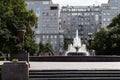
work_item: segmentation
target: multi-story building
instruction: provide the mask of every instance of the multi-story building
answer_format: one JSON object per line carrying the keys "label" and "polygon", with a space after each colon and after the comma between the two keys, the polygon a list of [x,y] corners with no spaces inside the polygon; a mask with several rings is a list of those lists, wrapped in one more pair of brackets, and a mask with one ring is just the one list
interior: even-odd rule
{"label": "multi-story building", "polygon": [[61,25],[64,31],[65,37],[65,38],[72,39],[73,39],[73,38],[75,34],[76,29],[80,30],[79,31],[79,36],[83,39],[89,39],[88,33],[94,33],[98,30],[99,30],[100,27],[105,28],[111,23],[112,19],[118,15],[119,13],[120,15],[120,0],[109,0],[107,4],[103,4],[100,6],[93,6],[95,5],[91,6],[66,6],[62,7],[60,14],[61,12]]}
{"label": "multi-story building", "polygon": [[101,28],[101,21],[100,23],[101,19],[101,15],[100,17],[101,11],[101,7],[99,6],[66,6],[62,7],[60,14],[61,14],[61,24],[63,31],[64,29],[65,38],[69,39],[73,39],[73,38],[75,35],[76,28],[79,32],[79,36],[83,39],[89,39],[89,38],[88,34],[91,33],[95,33],[100,26]]}
{"label": "multi-story building", "polygon": [[38,18],[38,23],[37,27],[35,31],[36,32],[35,39],[37,43],[41,42],[42,41],[44,43],[50,43],[53,47],[53,48],[55,51],[55,55],[59,55],[59,51],[62,50],[64,42],[63,31],[62,33],[59,27],[59,13],[58,15],[59,9],[59,5],[57,4],[53,4],[52,0],[26,0],[27,5],[27,9],[29,10],[33,9],[36,14]]}
{"label": "multi-story building", "polygon": [[109,0],[107,4],[102,4],[101,8],[102,6],[102,12],[101,13],[102,17],[102,21],[100,22],[102,22],[102,26],[100,27],[106,28],[106,26],[110,24],[113,18],[119,14],[120,12],[120,0]]}

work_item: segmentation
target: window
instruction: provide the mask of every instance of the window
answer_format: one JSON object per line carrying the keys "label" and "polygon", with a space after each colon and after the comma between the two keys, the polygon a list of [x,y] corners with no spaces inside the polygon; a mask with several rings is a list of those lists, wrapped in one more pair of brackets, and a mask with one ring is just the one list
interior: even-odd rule
{"label": "window", "polygon": [[45,35],[42,36],[44,40],[45,36]]}
{"label": "window", "polygon": [[56,34],[55,36],[54,34],[54,38],[57,38]]}
{"label": "window", "polygon": [[97,15],[95,15],[95,20],[98,21],[99,20],[99,16]]}
{"label": "window", "polygon": [[82,25],[85,23],[81,22],[81,26]]}
{"label": "window", "polygon": [[111,9],[118,9],[118,7],[111,7]]}
{"label": "window", "polygon": [[36,34],[40,34],[40,31],[38,27],[35,31]]}
{"label": "window", "polygon": [[40,43],[40,38],[36,38],[36,43],[40,44],[38,43]]}
{"label": "window", "polygon": [[78,13],[79,16],[82,16],[82,13]]}
{"label": "window", "polygon": [[48,11],[49,10],[49,6],[43,5],[44,8],[41,9],[44,11]]}
{"label": "window", "polygon": [[106,19],[109,21],[110,21],[110,18]]}
{"label": "window", "polygon": [[64,38],[63,35],[60,35],[60,38]]}
{"label": "window", "polygon": [[75,9],[72,9],[72,11],[75,11]]}
{"label": "window", "polygon": [[94,15],[94,13],[91,13],[91,15]]}
{"label": "window", "polygon": [[53,37],[53,35],[51,35],[51,40]]}
{"label": "window", "polygon": [[106,15],[106,13],[103,13],[103,15]]}
{"label": "window", "polygon": [[88,13],[84,13],[85,17],[87,14]]}
{"label": "window", "polygon": [[106,18],[104,18],[103,21],[106,21]]}
{"label": "window", "polygon": [[47,34],[46,36],[47,40],[49,37]]}
{"label": "window", "polygon": [[77,13],[72,13],[73,16],[77,15]]}
{"label": "window", "polygon": [[102,25],[105,26],[106,26],[106,24]]}
{"label": "window", "polygon": [[49,4],[49,1],[44,1],[41,3],[45,4]]}
{"label": "window", "polygon": [[56,6],[51,6],[50,9],[53,10],[57,10],[59,8]]}
{"label": "window", "polygon": [[95,11],[99,11],[98,7],[97,9],[96,7]]}
{"label": "window", "polygon": [[37,28],[41,28],[40,27],[38,22]]}
{"label": "window", "polygon": [[36,15],[40,15],[40,5],[38,4],[35,9]]}
{"label": "window", "polygon": [[108,17],[110,14],[111,13],[107,13]]}
{"label": "window", "polygon": [[64,11],[66,11],[66,9],[61,10]]}

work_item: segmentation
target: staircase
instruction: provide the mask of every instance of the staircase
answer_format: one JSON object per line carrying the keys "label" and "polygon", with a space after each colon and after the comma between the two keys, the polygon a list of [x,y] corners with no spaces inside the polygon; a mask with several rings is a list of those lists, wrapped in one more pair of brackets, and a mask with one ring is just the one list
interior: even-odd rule
{"label": "staircase", "polygon": [[29,73],[29,80],[120,80],[120,70],[30,70]]}

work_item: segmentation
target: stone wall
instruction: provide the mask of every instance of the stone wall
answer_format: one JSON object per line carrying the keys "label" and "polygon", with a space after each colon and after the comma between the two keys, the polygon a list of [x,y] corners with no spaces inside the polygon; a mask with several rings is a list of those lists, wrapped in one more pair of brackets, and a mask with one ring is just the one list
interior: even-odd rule
{"label": "stone wall", "polygon": [[3,64],[2,69],[2,80],[29,80],[29,75],[28,64],[25,62],[7,62]]}

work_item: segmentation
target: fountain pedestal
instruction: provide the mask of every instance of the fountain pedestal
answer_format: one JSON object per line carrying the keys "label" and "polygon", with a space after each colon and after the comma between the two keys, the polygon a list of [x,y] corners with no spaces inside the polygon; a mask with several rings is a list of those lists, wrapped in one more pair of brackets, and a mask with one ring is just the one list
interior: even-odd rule
{"label": "fountain pedestal", "polygon": [[65,55],[68,56],[68,55],[72,56],[76,55],[75,56],[77,55],[84,56],[89,56],[90,55],[86,48],[86,45],[84,44],[82,44],[81,40],[78,35],[78,30],[76,30],[76,36],[73,41],[73,44],[70,44],[68,48],[68,50]]}

